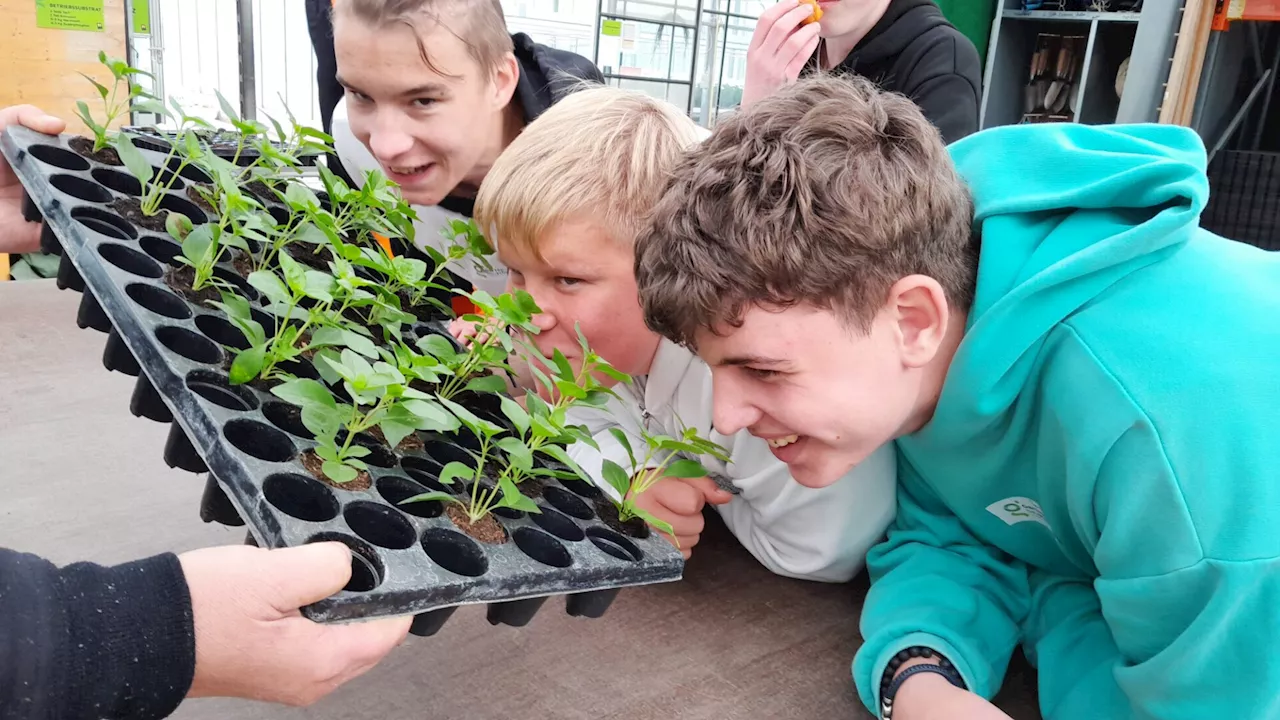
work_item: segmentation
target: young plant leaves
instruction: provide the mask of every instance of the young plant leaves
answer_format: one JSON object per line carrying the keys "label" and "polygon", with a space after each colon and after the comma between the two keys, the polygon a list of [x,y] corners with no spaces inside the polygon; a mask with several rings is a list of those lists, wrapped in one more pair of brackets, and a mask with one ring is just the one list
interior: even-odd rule
{"label": "young plant leaves", "polygon": [[431,400],[408,399],[400,401],[389,413],[389,418],[396,410],[402,410],[412,415],[415,422],[410,423],[406,420],[406,424],[412,424],[416,429],[440,432],[454,432],[461,426],[457,417],[447,411],[437,403]]}
{"label": "young plant leaves", "polygon": [[529,473],[532,469],[533,465],[532,451],[518,438],[510,436],[498,438],[495,444],[506,453],[510,461],[511,466],[525,474]]}
{"label": "young plant leaves", "polygon": [[619,498],[625,499],[630,489],[630,478],[625,470],[612,460],[604,459],[602,466],[602,472],[605,480],[613,489],[617,491]]}
{"label": "young plant leaves", "polygon": [[629,437],[619,428],[609,428],[610,433],[625,450],[629,458],[631,467],[636,468],[637,466],[636,458]]}
{"label": "young plant leaves", "polygon": [[353,331],[335,327],[322,327],[313,332],[309,343],[310,347],[342,346],[348,348],[365,357],[372,358],[378,358],[377,346],[368,338]]}
{"label": "young plant leaves", "polygon": [[404,505],[412,503],[434,501],[462,503],[458,498],[448,493],[439,491],[431,491],[424,493],[418,494],[400,501],[397,505]]}
{"label": "young plant leaves", "polygon": [[336,483],[343,484],[353,481],[358,477],[359,471],[350,465],[330,460],[325,460],[322,465],[322,471],[329,479]]}
{"label": "young plant leaves", "polygon": [[524,436],[528,431],[530,423],[530,418],[528,413],[516,402],[510,398],[505,396],[500,396],[501,412],[512,422],[520,436]]}
{"label": "young plant leaves", "polygon": [[541,513],[541,510],[533,500],[523,495],[519,490],[516,484],[508,477],[504,475],[499,480],[498,484],[503,496],[496,506],[501,507],[506,507],[525,512],[536,513]]}
{"label": "young plant leaves", "polygon": [[416,429],[413,425],[402,422],[398,419],[392,416],[391,410],[387,414],[378,426],[382,432],[389,447],[396,448],[400,442],[413,433]]}
{"label": "young plant leaves", "polygon": [[572,367],[560,349],[555,349],[553,355],[553,361],[556,365],[558,378],[563,381],[570,383],[574,380],[574,373]]}
{"label": "young plant leaves", "polygon": [[259,270],[250,273],[247,279],[249,284],[264,295],[271,303],[286,306],[290,303],[291,297],[289,290],[275,273],[267,270]]}
{"label": "young plant leaves", "polygon": [[150,163],[142,153],[135,147],[131,138],[125,134],[119,134],[116,143],[116,150],[119,157],[126,167],[138,180],[144,188],[151,182],[154,172]]}
{"label": "young plant leaves", "polygon": [[465,389],[473,392],[494,393],[501,393],[505,391],[507,387],[506,382],[500,377],[496,375],[484,375],[470,380],[465,387]]}
{"label": "young plant leaves", "polygon": [[229,377],[231,384],[236,385],[247,383],[257,378],[261,373],[266,361],[266,345],[257,345],[238,353],[230,368]]}
{"label": "young plant leaves", "polygon": [[696,478],[705,476],[709,473],[701,464],[693,460],[681,459],[673,462],[665,468],[664,473],[667,477],[686,478]]}
{"label": "young plant leaves", "polygon": [[304,408],[316,405],[336,409],[337,403],[332,394],[324,385],[312,379],[301,378],[282,383],[272,388],[271,393],[287,402]]}
{"label": "young plant leaves", "polygon": [[459,354],[452,343],[444,337],[435,333],[431,333],[420,339],[417,343],[418,348],[424,353],[430,355],[443,362],[448,363],[458,356]]}
{"label": "young plant leaves", "polygon": [[442,397],[438,400],[465,425],[478,435],[490,437],[503,433],[503,428],[486,420],[481,419],[462,406],[455,402]]}
{"label": "young plant leaves", "polygon": [[[674,538],[675,536],[674,531],[671,525],[665,521],[659,519],[647,511],[633,505],[628,507],[630,514],[643,520],[653,528]],[[676,544],[678,549],[679,545],[677,540]]]}
{"label": "young plant leaves", "polygon": [[209,264],[210,256],[214,249],[214,225],[204,224],[191,231],[182,242],[182,256],[194,267],[199,268],[204,265]]}
{"label": "young plant leaves", "polygon": [[451,461],[442,468],[438,478],[439,482],[446,485],[452,485],[455,479],[471,480],[478,474],[475,469],[461,462],[455,461]]}

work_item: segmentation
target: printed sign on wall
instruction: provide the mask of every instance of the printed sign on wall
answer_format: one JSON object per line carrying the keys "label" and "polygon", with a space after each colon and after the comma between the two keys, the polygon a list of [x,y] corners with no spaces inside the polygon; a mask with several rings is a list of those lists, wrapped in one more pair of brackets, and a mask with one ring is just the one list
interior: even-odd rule
{"label": "printed sign on wall", "polygon": [[104,0],[36,0],[37,18],[37,26],[41,28],[100,32],[104,32]]}

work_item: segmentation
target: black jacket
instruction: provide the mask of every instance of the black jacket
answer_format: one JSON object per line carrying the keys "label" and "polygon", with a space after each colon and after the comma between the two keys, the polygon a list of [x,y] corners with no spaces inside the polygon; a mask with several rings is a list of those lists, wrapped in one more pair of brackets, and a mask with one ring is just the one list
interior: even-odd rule
{"label": "black jacket", "polygon": [[190,595],[177,556],[168,554],[113,567],[77,563],[60,569],[36,556],[0,549],[0,718],[10,720],[150,720],[171,714],[190,689],[195,664],[195,644]]}
{"label": "black jacket", "polygon": [[[982,70],[978,53],[972,42],[948,22],[933,0],[892,0],[885,14],[833,72],[853,72],[873,80],[883,89],[905,95],[921,106],[925,115],[940,131],[945,141],[950,143],[977,131]],[[811,74],[816,66],[816,53],[804,70]]]}
{"label": "black jacket", "polygon": [[[578,88],[584,81],[603,85],[604,79],[597,67],[589,59],[574,53],[554,48],[534,42],[526,33],[512,34],[515,56],[520,68],[520,74],[513,99],[521,108],[527,125],[563,97]],[[474,214],[474,200],[469,198],[446,197],[440,204],[444,209],[470,217]]]}

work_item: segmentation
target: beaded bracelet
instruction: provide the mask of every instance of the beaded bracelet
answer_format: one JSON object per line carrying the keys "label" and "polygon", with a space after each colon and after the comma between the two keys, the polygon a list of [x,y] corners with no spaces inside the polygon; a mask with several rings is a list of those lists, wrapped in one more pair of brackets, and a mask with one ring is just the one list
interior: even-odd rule
{"label": "beaded bracelet", "polygon": [[[912,675],[927,672],[940,674],[954,686],[966,690],[967,686],[953,664],[944,656],[930,648],[921,646],[913,646],[899,652],[891,659],[882,676],[880,685],[881,713],[883,720],[891,720],[893,701],[902,684]],[[937,663],[916,665],[895,676],[903,664],[912,659],[917,658],[932,659],[937,657]]]}

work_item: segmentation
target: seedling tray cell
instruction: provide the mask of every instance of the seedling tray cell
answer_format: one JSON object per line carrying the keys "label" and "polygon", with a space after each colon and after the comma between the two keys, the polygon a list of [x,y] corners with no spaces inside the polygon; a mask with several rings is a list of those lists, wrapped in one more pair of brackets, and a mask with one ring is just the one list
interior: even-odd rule
{"label": "seedling tray cell", "polygon": [[[606,526],[594,510],[599,491],[587,483],[547,480],[538,500],[542,515],[505,510],[494,513],[506,542],[484,543],[461,532],[439,501],[398,506],[402,499],[430,490],[467,493],[461,482],[447,487],[437,482],[440,469],[460,442],[457,436],[420,433],[424,449],[398,453],[378,444],[369,458],[370,486],[361,490],[319,482],[302,464],[303,454],[315,445],[293,408],[260,386],[228,383],[226,346],[243,339],[217,309],[188,301],[165,283],[177,245],[163,233],[137,227],[112,210],[110,203],[138,192],[118,170],[85,158],[69,148],[70,136],[51,137],[16,126],[0,134],[0,147],[29,194],[29,217],[44,217],[46,246],[60,248],[64,261],[58,284],[85,292],[76,322],[108,333],[103,366],[138,377],[130,406],[133,414],[173,424],[163,454],[169,465],[210,475],[201,510],[204,520],[246,525],[259,546],[276,548],[329,540],[345,543],[353,552],[353,577],[345,590],[303,609],[307,616],[322,622],[414,613],[414,633],[432,635],[459,604],[487,603],[490,622],[523,626],[550,595],[569,595],[566,610],[574,616],[600,617],[621,587],[679,580],[684,565],[678,551],[655,533],[642,538],[625,536]],[[198,224],[207,220],[184,189],[172,192],[165,204],[187,214]],[[260,299],[228,263],[219,272],[241,286],[260,311]],[[159,168],[164,155],[141,150]]]}

